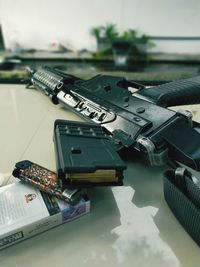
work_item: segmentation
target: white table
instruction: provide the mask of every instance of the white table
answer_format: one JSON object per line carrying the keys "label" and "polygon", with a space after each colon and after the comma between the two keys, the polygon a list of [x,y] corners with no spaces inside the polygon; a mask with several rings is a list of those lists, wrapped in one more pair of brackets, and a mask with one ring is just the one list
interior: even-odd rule
{"label": "white table", "polygon": [[[130,160],[125,175],[125,185],[121,187],[94,188],[89,191],[91,202],[91,210],[89,214],[8,248],[0,252],[0,267],[17,266],[17,267],[48,266],[93,267],[97,266],[172,267],[185,266],[189,267],[200,266],[200,252],[199,248],[179,224],[168,207],[163,197],[162,178],[163,168],[152,168],[143,166]],[[23,159],[28,159],[50,169],[55,170],[55,163],[53,143],[53,126],[55,119],[81,120],[78,116],[60,106],[54,106],[47,97],[37,90],[26,90],[23,85],[0,85],[0,122],[1,126],[0,137],[0,185],[16,181],[11,175],[16,162]],[[195,118],[200,121],[197,105],[192,107],[195,114]]]}

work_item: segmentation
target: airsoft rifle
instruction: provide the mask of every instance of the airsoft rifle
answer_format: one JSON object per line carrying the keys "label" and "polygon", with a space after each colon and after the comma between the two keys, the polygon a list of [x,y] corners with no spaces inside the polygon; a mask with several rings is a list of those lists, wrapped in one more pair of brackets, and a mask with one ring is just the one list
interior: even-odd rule
{"label": "airsoft rifle", "polygon": [[[173,106],[196,104],[200,104],[200,76],[184,80],[176,81],[153,87],[147,89],[142,85],[130,80],[120,77],[116,77],[104,75],[98,75],[88,80],[84,80],[55,69],[47,67],[42,67],[37,70],[29,69],[30,75],[28,81],[27,87],[33,86],[38,88],[45,92],[52,100],[54,104],[61,104],[82,116],[82,117],[94,123],[88,125],[86,124],[73,126],[73,135],[67,130],[73,122],[56,120],[54,128],[54,140],[57,156],[57,168],[58,175],[63,174],[68,175],[66,171],[72,169],[68,161],[70,148],[67,142],[71,143],[70,138],[78,138],[79,144],[87,147],[84,151],[88,152],[88,145],[81,138],[88,137],[90,132],[90,138],[97,138],[96,134],[91,136],[98,124],[98,135],[99,141],[103,140],[106,145],[106,149],[110,148],[113,156],[115,151],[137,151],[149,161],[151,165],[161,165],[167,163],[172,163],[177,167],[180,163],[200,172],[200,123],[196,122],[192,120],[192,114],[188,111],[182,111],[176,112],[167,108]],[[172,169],[167,171],[164,176],[164,195],[167,203],[176,217],[193,239],[200,245],[200,182],[192,174],[182,167],[178,167],[176,170]],[[115,175],[105,182],[99,181],[99,177],[92,177],[96,179],[95,185],[99,185],[122,184],[122,172],[125,167],[116,156],[117,160],[118,172],[119,175]],[[81,131],[81,127],[85,128],[86,126],[93,129],[93,131]],[[103,159],[104,157],[97,148],[97,156]],[[84,158],[80,161],[82,167],[83,161],[88,166],[88,161]],[[104,168],[109,163],[114,164],[109,157],[109,161],[103,164]],[[98,164],[90,166],[89,171],[93,168],[98,168]],[[85,183],[85,175],[82,180],[82,187]],[[74,185],[80,185],[80,178]],[[80,151],[76,149],[76,154]],[[77,162],[70,159],[73,162]]]}
{"label": "airsoft rifle", "polygon": [[161,165],[171,161],[179,162],[198,171],[200,170],[200,124],[192,120],[192,114],[188,111],[184,111],[176,112],[166,107],[174,106],[196,104],[200,103],[200,76],[183,80],[176,81],[153,87],[147,89],[142,85],[130,80],[124,78],[104,75],[98,75],[90,79],[86,80],[64,73],[62,71],[45,66],[35,70],[29,69],[30,74],[29,77],[27,87],[33,86],[38,88],[45,92],[52,100],[54,104],[61,104],[77,113],[86,119],[102,126],[104,131],[109,137],[111,142],[115,147],[117,151],[125,149],[133,149],[140,152],[147,157],[151,165]]}

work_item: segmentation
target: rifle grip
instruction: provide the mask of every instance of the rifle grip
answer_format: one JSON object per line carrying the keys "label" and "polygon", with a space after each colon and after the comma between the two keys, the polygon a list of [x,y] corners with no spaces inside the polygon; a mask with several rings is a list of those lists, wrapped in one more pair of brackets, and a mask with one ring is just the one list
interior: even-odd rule
{"label": "rifle grip", "polygon": [[138,94],[148,99],[158,105],[163,107],[176,106],[182,105],[199,104],[200,102],[200,76],[197,76],[197,77],[171,82],[154,87],[147,89],[143,89],[138,92]]}

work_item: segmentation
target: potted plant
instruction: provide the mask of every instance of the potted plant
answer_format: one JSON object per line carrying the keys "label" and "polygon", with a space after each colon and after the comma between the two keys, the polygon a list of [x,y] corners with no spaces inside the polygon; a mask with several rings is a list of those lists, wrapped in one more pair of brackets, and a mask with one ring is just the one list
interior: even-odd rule
{"label": "potted plant", "polygon": [[148,59],[147,53],[148,47],[153,44],[150,41],[150,37],[144,34],[140,36],[135,29],[131,29],[126,30],[120,35],[115,24],[111,23],[107,23],[105,26],[101,26],[95,27],[91,29],[91,34],[96,38],[97,42],[98,52],[95,54],[96,58],[101,58],[107,55],[113,55],[114,62],[116,67],[127,67],[129,61],[147,61]]}

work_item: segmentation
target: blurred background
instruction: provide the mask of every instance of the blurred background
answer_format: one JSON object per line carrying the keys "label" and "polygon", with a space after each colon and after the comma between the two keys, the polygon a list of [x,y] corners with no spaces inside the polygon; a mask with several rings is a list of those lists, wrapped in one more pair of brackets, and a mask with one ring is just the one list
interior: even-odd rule
{"label": "blurred background", "polygon": [[123,76],[150,85],[198,75],[200,68],[200,30],[199,26],[200,16],[200,1],[196,0],[106,0],[59,0],[55,1],[41,0],[0,0],[0,82],[18,83],[26,74],[25,70],[26,66],[38,67],[40,65],[51,65],[73,74],[88,78],[100,72]]}

